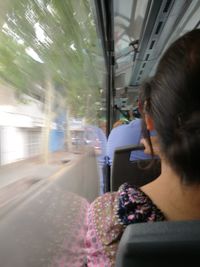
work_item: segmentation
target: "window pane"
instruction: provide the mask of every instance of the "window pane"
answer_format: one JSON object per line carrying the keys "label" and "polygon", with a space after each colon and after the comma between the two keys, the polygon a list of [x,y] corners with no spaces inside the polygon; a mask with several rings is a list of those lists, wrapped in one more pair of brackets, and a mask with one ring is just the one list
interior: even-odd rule
{"label": "window pane", "polygon": [[[83,263],[82,244],[86,229],[85,224],[88,204],[102,192],[103,170],[105,151],[105,63],[90,1],[68,0],[64,1],[50,0],[17,0],[0,2],[0,154],[0,215],[4,218],[0,225],[0,238],[6,242],[2,245],[0,258],[2,266],[55,266],[59,260],[63,257],[69,262],[71,255],[75,256],[71,261],[79,260]],[[77,252],[74,254],[73,248],[69,245],[72,240]]]}

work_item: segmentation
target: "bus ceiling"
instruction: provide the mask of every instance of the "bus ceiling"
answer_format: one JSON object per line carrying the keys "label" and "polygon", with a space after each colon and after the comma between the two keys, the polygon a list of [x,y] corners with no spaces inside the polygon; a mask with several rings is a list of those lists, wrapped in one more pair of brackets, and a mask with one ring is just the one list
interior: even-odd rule
{"label": "bus ceiling", "polygon": [[161,56],[168,46],[178,37],[190,30],[200,27],[200,21],[199,17],[200,11],[200,0],[128,0],[124,1],[120,0],[94,0],[97,16],[97,23],[102,43],[107,70],[107,93],[106,97],[107,123],[107,134],[109,133],[113,122],[113,106],[124,101],[121,100],[127,99],[127,105],[118,106],[128,111],[132,103],[133,107],[138,95],[138,88],[145,79],[154,75],[157,64]]}
{"label": "bus ceiling", "polygon": [[114,16],[114,43],[115,65],[115,86],[116,90],[128,89],[128,92],[136,92],[139,86],[144,79],[153,75],[160,57],[171,42],[186,32],[194,28],[199,27],[200,1],[196,0],[128,0],[124,1],[118,0],[113,0]]}

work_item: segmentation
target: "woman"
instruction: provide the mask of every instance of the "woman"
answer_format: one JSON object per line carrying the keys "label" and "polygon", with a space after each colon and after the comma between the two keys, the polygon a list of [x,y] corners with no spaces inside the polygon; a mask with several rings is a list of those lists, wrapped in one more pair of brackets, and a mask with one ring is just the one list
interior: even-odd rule
{"label": "woman", "polygon": [[124,230],[127,225],[133,223],[168,220],[183,220],[200,219],[200,168],[197,160],[200,149],[200,30],[193,30],[180,38],[170,46],[162,58],[158,66],[155,76],[141,88],[141,106],[143,118],[149,131],[156,130],[157,136],[153,138],[153,145],[152,147],[151,140],[142,140],[147,152],[153,147],[154,152],[160,156],[162,164],[161,171],[161,175],[154,181],[140,188],[136,188],[132,186],[125,184],[121,186],[118,192],[105,194],[94,201],[90,206],[88,220],[87,246],[88,254],[88,267],[94,266],[106,267],[114,266],[117,247]]}

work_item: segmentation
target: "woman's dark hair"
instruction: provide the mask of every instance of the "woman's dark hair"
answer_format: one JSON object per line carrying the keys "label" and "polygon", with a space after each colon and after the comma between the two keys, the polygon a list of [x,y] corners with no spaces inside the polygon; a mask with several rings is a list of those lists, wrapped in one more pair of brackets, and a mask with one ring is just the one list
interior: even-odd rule
{"label": "woman's dark hair", "polygon": [[171,45],[164,54],[158,65],[155,75],[141,87],[140,97],[143,111],[148,113],[153,118],[155,129],[157,132],[163,154],[172,167],[181,177],[184,182],[191,183],[200,183],[200,166],[198,160],[200,152],[200,30],[197,29],[185,34]]}

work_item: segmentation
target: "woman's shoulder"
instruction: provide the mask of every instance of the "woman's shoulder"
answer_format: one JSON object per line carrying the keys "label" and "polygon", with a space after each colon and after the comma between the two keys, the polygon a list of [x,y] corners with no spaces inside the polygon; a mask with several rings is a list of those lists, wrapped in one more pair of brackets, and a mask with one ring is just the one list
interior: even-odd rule
{"label": "woman's shoulder", "polygon": [[125,226],[129,224],[134,223],[153,221],[157,221],[166,220],[163,214],[160,210],[144,192],[140,188],[131,185],[127,183],[123,183],[119,188],[117,192],[106,193],[98,198],[92,203],[90,207],[95,213],[97,217],[115,217],[115,222]]}
{"label": "woman's shoulder", "polygon": [[124,225],[135,223],[153,221],[160,221],[165,220],[165,218],[163,214],[160,210],[144,192],[139,188],[131,185],[127,183],[126,183],[121,186],[120,187],[118,191],[118,204],[117,215],[119,219],[120,222]]}
{"label": "woman's shoulder", "polygon": [[98,203],[104,203],[106,201],[113,202],[118,195],[119,195],[118,191],[114,191],[116,192],[108,192],[101,195],[94,200],[91,204],[92,205],[94,205]]}
{"label": "woman's shoulder", "polygon": [[[145,193],[139,188],[135,186],[131,185],[127,183],[123,183],[119,188],[117,192],[109,192],[102,195],[95,199],[95,201],[90,205],[93,207],[99,207],[98,212],[102,208],[115,209],[116,213],[122,221],[123,223],[127,224],[123,219],[123,215],[131,214],[136,213],[135,220],[145,220],[145,215],[147,220],[152,220],[159,219],[159,216],[163,217],[162,213],[159,209]],[[128,217],[133,219],[133,216]]]}
{"label": "woman's shoulder", "polygon": [[152,221],[160,220],[164,220],[164,217],[161,212],[144,193],[138,188],[125,183],[121,186],[117,192],[107,193],[97,198],[90,206],[89,213],[89,230],[96,233],[96,238],[101,245],[104,252],[112,263],[114,261],[117,249],[118,243],[127,225],[133,223]]}
{"label": "woman's shoulder", "polygon": [[115,215],[118,207],[119,192],[108,192],[98,197],[91,203],[90,208],[94,212],[100,217],[105,216],[101,214],[104,214],[106,215],[106,217]]}

